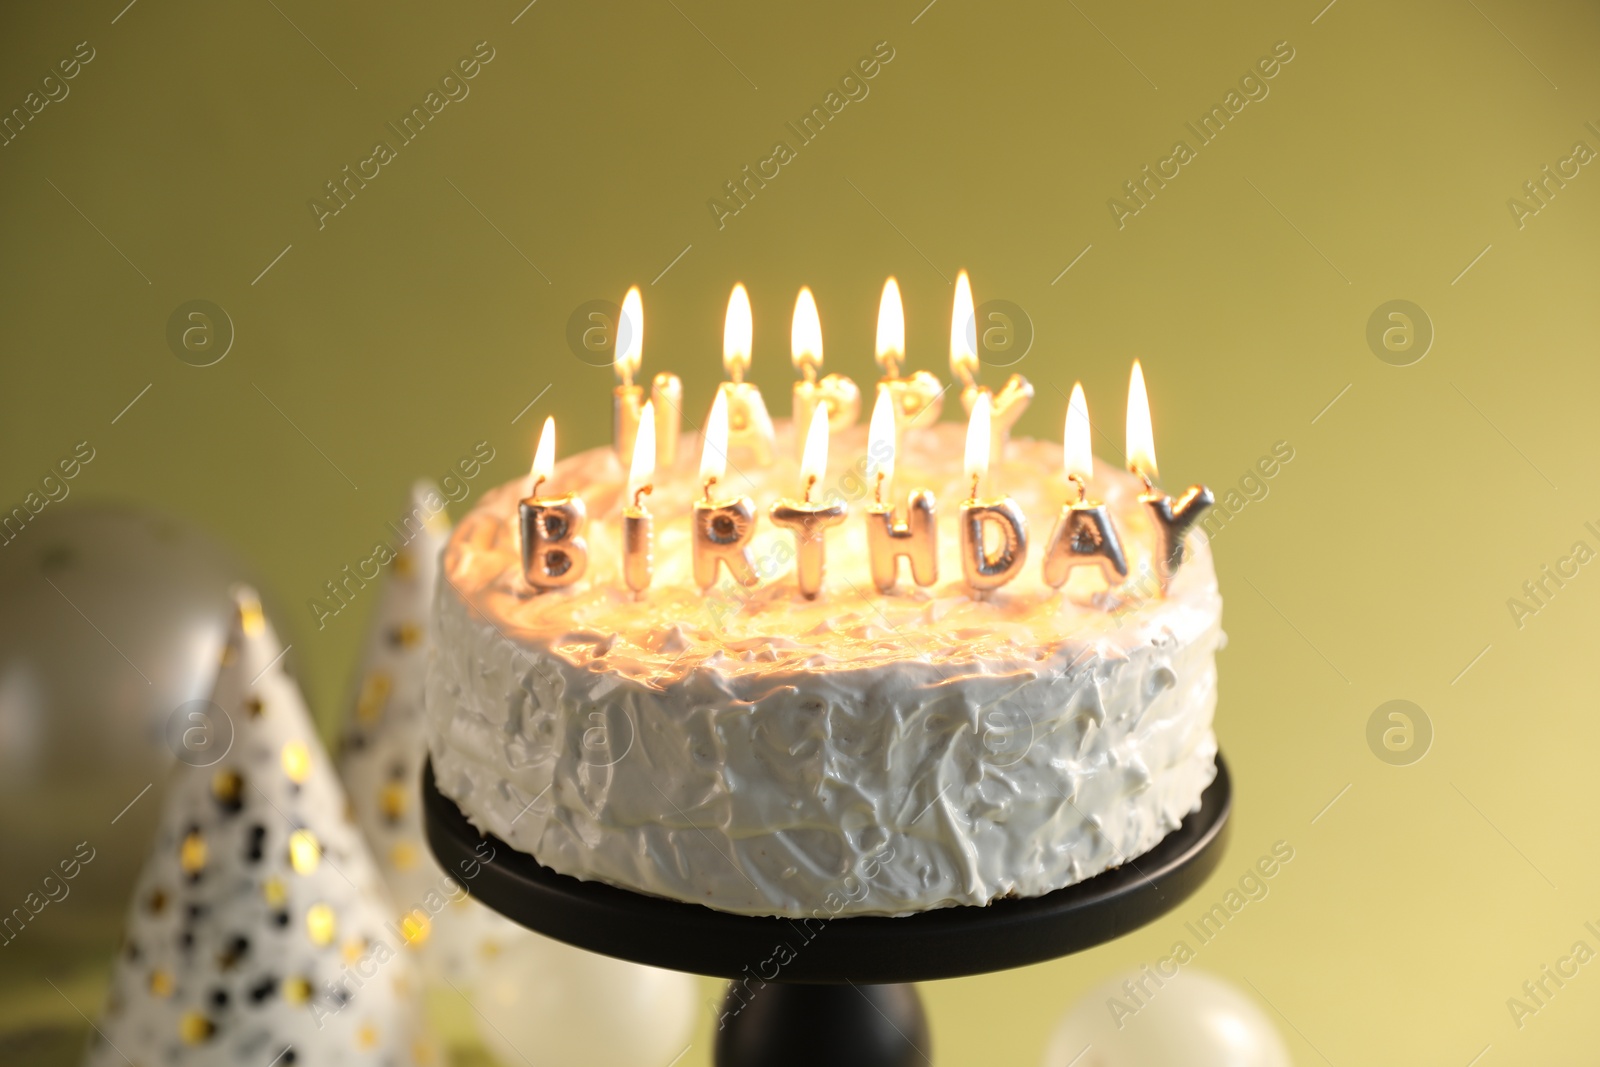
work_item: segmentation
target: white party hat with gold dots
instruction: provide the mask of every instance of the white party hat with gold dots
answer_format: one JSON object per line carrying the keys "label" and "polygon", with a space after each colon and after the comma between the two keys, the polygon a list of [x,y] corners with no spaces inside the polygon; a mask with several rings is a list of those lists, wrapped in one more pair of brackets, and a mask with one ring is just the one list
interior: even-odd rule
{"label": "white party hat with gold dots", "polygon": [[105,1009],[85,1062],[91,1067],[205,1067],[253,1063],[266,1067],[368,1064],[401,1067],[433,1063],[433,1047],[421,1031],[420,992],[406,926],[395,922],[384,884],[350,813],[342,788],[316,735],[297,684],[284,668],[282,650],[252,591],[242,589],[208,710],[195,719],[212,734],[203,757],[180,762],[169,788],[154,850],[140,876]]}
{"label": "white party hat with gold dots", "polygon": [[420,806],[420,778],[427,753],[423,695],[430,647],[429,625],[441,554],[450,532],[442,495],[432,483],[420,480],[412,487],[409,514],[395,528],[409,538],[396,552],[381,588],[357,676],[355,697],[342,734],[339,764],[357,821],[371,846],[406,929],[421,944],[428,969],[453,982],[473,982],[478,959],[496,955],[508,941],[527,936],[523,930],[469,898],[435,862],[425,839]]}

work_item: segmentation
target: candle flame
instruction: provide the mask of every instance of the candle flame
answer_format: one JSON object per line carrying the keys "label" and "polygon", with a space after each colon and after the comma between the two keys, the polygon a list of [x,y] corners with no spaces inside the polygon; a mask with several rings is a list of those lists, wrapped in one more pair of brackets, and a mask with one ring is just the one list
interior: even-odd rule
{"label": "candle flame", "polygon": [[881,478],[882,485],[886,488],[893,478],[895,457],[895,407],[893,398],[887,390],[879,390],[869,425],[867,464],[869,482],[876,486]]}
{"label": "candle flame", "polygon": [[1154,479],[1158,474],[1154,445],[1150,411],[1143,372],[1139,361],[1135,359],[1131,373],[1126,420],[1126,456],[1129,469],[1145,478]]}
{"label": "candle flame", "polygon": [[619,317],[615,363],[616,372],[624,385],[631,385],[633,376],[638,373],[642,360],[643,316],[641,291],[636,285],[628,290],[624,299]]}
{"label": "candle flame", "polygon": [[973,484],[975,493],[976,484],[987,471],[990,451],[991,417],[990,409],[991,401],[988,392],[980,392],[975,399],[970,416],[965,446],[964,469],[967,480]]}
{"label": "candle flame", "polygon": [[753,324],[751,307],[747,291],[742,283],[736,283],[731,293],[726,313],[723,342],[723,362],[726,373],[735,382],[741,381],[751,362]]}
{"label": "candle flame", "polygon": [[891,377],[899,375],[898,367],[905,357],[905,325],[903,305],[897,281],[892,275],[885,282],[880,301],[876,336],[875,359],[884,374]]}
{"label": "candle flame", "polygon": [[553,473],[555,449],[555,425],[553,416],[547,416],[542,428],[533,460],[531,475],[534,484],[550,478]]}
{"label": "candle flame", "polygon": [[629,503],[633,502],[640,491],[651,483],[656,463],[656,427],[653,401],[645,402],[637,430],[627,486]]}
{"label": "candle flame", "polygon": [[793,315],[791,331],[791,356],[795,368],[803,373],[808,381],[814,378],[823,361],[823,344],[819,313],[811,289],[803,286],[799,292]]}
{"label": "candle flame", "polygon": [[803,489],[808,500],[811,487],[822,478],[826,471],[829,443],[828,413],[825,405],[819,405],[814,410],[808,430],[800,468]]}
{"label": "candle flame", "polygon": [[963,269],[957,274],[950,335],[950,363],[954,376],[965,386],[975,385],[978,366],[975,311],[968,273]]}
{"label": "candle flame", "polygon": [[1093,478],[1093,459],[1091,441],[1091,426],[1085,396],[1080,382],[1074,384],[1065,420],[1063,454],[1065,470],[1068,477],[1079,479],[1084,484]]}
{"label": "candle flame", "polygon": [[726,453],[729,429],[727,400],[725,391],[719,388],[706,423],[699,474],[702,485],[721,479],[726,471]]}

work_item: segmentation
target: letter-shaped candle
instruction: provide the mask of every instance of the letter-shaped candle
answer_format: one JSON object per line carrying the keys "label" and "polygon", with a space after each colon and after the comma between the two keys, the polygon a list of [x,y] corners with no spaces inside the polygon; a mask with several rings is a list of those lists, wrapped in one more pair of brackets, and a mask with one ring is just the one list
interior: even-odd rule
{"label": "letter-shaped candle", "polygon": [[937,580],[937,532],[934,495],[926,489],[915,489],[908,495],[905,521],[896,521],[894,506],[883,499],[892,491],[895,456],[894,400],[888,392],[879,392],[870,421],[867,460],[869,481],[873,485],[874,501],[866,506],[871,571],[874,583],[880,592],[890,592],[896,584],[899,557],[904,556],[909,560],[914,581],[920,586],[930,586]]}
{"label": "letter-shaped candle", "polygon": [[797,551],[796,572],[799,591],[807,598],[814,598],[820,590],[825,568],[825,529],[845,522],[849,509],[842,499],[831,502],[813,502],[812,494],[826,469],[829,431],[827,411],[819,407],[812,415],[801,467],[802,500],[782,499],[771,506],[770,513],[773,524],[793,530]]}
{"label": "letter-shaped candle", "polygon": [[1193,485],[1176,501],[1156,489],[1154,482],[1157,472],[1149,404],[1141,365],[1136,359],[1131,372],[1126,425],[1127,461],[1129,469],[1141,478],[1148,490],[1138,498],[1149,512],[1157,535],[1152,564],[1164,596],[1185,557],[1185,535],[1199,517],[1215,501],[1212,492],[1203,485]]}
{"label": "letter-shaped candle", "polygon": [[1087,486],[1094,476],[1089,417],[1081,383],[1075,383],[1069,404],[1064,431],[1064,463],[1067,478],[1075,484],[1077,501],[1064,505],[1046,550],[1043,567],[1044,580],[1050,586],[1059,588],[1066,583],[1075,567],[1096,565],[1107,587],[1114,586],[1127,575],[1127,564],[1118,536],[1104,504],[1089,500]]}
{"label": "letter-shaped candle", "polygon": [[554,474],[555,430],[553,417],[546,417],[534,458],[530,494],[519,504],[523,573],[529,584],[541,591],[570,586],[580,578],[586,569],[588,557],[586,542],[580,534],[588,516],[582,499],[571,493],[561,497],[539,497],[540,487]]}
{"label": "letter-shaped candle", "polygon": [[719,384],[718,395],[726,398],[729,447],[761,467],[772,463],[774,431],[771,419],[759,389],[754,383],[744,381],[744,376],[750,366],[753,336],[753,318],[748,294],[742,283],[734,286],[726,311],[723,346],[723,364],[729,380]]}
{"label": "letter-shaped candle", "polygon": [[891,276],[885,282],[880,301],[875,348],[875,359],[884,375],[877,385],[878,394],[887,393],[891,396],[895,420],[895,446],[899,449],[906,431],[913,423],[928,425],[937,422],[942,408],[943,388],[930,372],[919,370],[904,378],[899,376],[906,349],[904,312],[898,282]]}
{"label": "letter-shaped candle", "polygon": [[[644,403],[643,387],[633,383],[642,361],[643,316],[640,289],[636,286],[629,289],[622,304],[617,327],[614,367],[620,383],[614,388],[613,405],[614,447],[622,463],[630,465]],[[651,392],[660,430],[655,464],[669,468],[674,461],[681,417],[682,382],[675,374],[661,372],[653,380]]]}
{"label": "letter-shaped candle", "polygon": [[[972,485],[970,497],[961,504],[959,525],[964,579],[971,590],[978,594],[1000,587],[1013,579],[1020,571],[1025,561],[1027,550],[1026,520],[1019,506],[1009,497],[987,500],[978,499],[979,486],[987,470],[990,453],[990,396],[980,392],[975,400],[969,422],[965,451],[965,472]],[[987,543],[986,528],[991,526],[998,532],[998,543],[991,549]]]}
{"label": "letter-shaped candle", "polygon": [[808,287],[802,287],[797,298],[791,329],[791,358],[802,378],[794,384],[791,416],[796,458],[802,458],[812,415],[819,405],[826,407],[830,431],[843,430],[855,424],[860,411],[860,390],[850,378],[834,373],[818,378],[823,362],[823,345],[820,319],[814,297]]}
{"label": "letter-shaped candle", "polygon": [[745,586],[754,586],[759,580],[748,546],[755,533],[756,512],[748,496],[714,500],[711,491],[725,474],[728,434],[728,402],[726,393],[719,391],[707,421],[700,467],[704,498],[693,505],[693,566],[695,582],[703,589],[709,589],[716,581],[719,562],[724,563],[735,579]]}
{"label": "letter-shaped candle", "polygon": [[1034,394],[1032,385],[1021,374],[1012,374],[998,394],[992,394],[988,387],[978,384],[978,330],[969,278],[965,270],[960,270],[956,281],[950,337],[950,366],[955,377],[962,385],[962,404],[970,417],[978,394],[991,394],[990,463],[998,465],[1013,427],[1028,406]]}
{"label": "letter-shaped candle", "polygon": [[625,582],[637,595],[649,586],[653,576],[653,517],[643,503],[643,497],[653,491],[651,480],[654,472],[656,449],[655,416],[654,401],[646,403],[641,414],[626,490],[627,498],[623,510],[623,566]]}

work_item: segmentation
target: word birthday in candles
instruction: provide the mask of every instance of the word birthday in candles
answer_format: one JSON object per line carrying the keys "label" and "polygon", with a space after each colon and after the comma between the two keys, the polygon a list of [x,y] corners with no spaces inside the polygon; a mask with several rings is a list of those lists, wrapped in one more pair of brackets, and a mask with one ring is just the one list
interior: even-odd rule
{"label": "word birthday in candles", "polygon": [[[1129,550],[1108,506],[1094,495],[1095,467],[1088,407],[1081,384],[1074,384],[1064,423],[1062,461],[1067,489],[1042,557],[1042,585],[1075,604],[1117,611],[1154,591],[1166,596],[1187,555],[1186,538],[1214,498],[1205,485],[1192,485],[1176,500],[1159,490],[1151,418],[1142,365],[1135,359],[1130,376],[1126,417],[1127,467],[1144,486],[1136,501],[1147,522],[1134,523],[1142,535]],[[905,319],[898,284],[891,276],[883,286],[874,355],[884,375],[877,385],[865,456],[851,471],[865,470],[872,499],[864,507],[871,578],[880,594],[894,594],[904,558],[915,586],[928,587],[939,581],[936,487],[913,485],[896,504],[895,468],[919,423],[937,421],[946,387],[925,370],[905,374]],[[963,270],[956,280],[950,335],[950,361],[968,417],[963,458],[964,496],[957,517],[961,579],[973,599],[984,599],[1022,574],[1029,550],[1028,521],[1019,503],[992,483],[1028,474],[1005,460],[1005,440],[1034,393],[1026,379],[1014,373],[998,393],[979,383],[976,326],[970,280]],[[704,591],[714,586],[723,570],[739,585],[754,587],[763,580],[751,554],[759,513],[751,498],[722,490],[732,453],[763,468],[774,462],[775,431],[761,392],[743,377],[750,367],[754,330],[749,294],[736,283],[726,309],[722,357],[727,379],[717,387],[702,437],[698,494],[689,514],[693,581]],[[818,492],[829,462],[830,437],[858,421],[861,395],[854,382],[838,374],[823,375],[822,321],[811,289],[801,287],[791,322],[791,359],[800,377],[793,387],[792,427],[799,456],[799,496],[779,499],[766,509],[771,522],[793,536],[796,589],[806,599],[819,597],[825,582],[827,531],[848,522],[850,506],[838,491]],[[620,511],[621,577],[634,598],[645,598],[655,577],[655,516],[645,501],[661,478],[673,479],[683,388],[676,374],[657,373],[648,398],[635,380],[642,363],[644,320],[641,292],[634,286],[624,299],[617,340],[613,446],[628,470]],[[556,496],[548,488],[556,479],[554,418],[545,419],[525,496],[517,505],[523,576],[535,594],[572,589],[587,572],[590,548],[583,534],[589,515],[578,485]],[[1130,581],[1130,560],[1140,564],[1141,581]]]}

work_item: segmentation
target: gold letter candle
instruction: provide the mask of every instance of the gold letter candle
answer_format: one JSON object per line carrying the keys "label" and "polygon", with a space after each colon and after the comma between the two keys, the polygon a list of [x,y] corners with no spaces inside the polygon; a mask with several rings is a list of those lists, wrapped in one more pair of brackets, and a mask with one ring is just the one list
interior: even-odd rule
{"label": "gold letter candle", "polygon": [[695,503],[693,510],[693,566],[695,582],[703,589],[709,589],[716,581],[719,561],[725,565],[736,580],[746,586],[754,586],[759,579],[748,548],[755,531],[756,517],[753,504],[746,496],[714,502],[711,491],[725,474],[728,431],[728,402],[726,393],[719,390],[707,421],[700,467],[700,477],[704,490],[704,499]]}
{"label": "gold letter candle", "polygon": [[[978,500],[979,485],[987,469],[990,450],[990,399],[988,393],[980,393],[975,401],[969,422],[965,451],[965,471],[972,485],[971,497],[960,505],[960,537],[964,579],[973,592],[979,594],[1003,586],[1019,573],[1025,561],[1027,549],[1026,521],[1019,506],[1009,497],[993,500]],[[998,535],[998,543],[991,551],[986,534],[991,525]]]}
{"label": "gold letter candle", "polygon": [[880,301],[874,357],[884,376],[877,384],[878,394],[886,393],[891,397],[895,419],[895,447],[899,448],[908,427],[917,422],[931,424],[939,420],[944,389],[930,372],[918,371],[905,378],[899,377],[901,364],[905,358],[905,329],[903,305],[897,281],[891,276],[886,280]]}
{"label": "gold letter candle", "polygon": [[1103,504],[1088,499],[1087,484],[1094,476],[1089,417],[1081,383],[1075,383],[1069,404],[1064,431],[1064,463],[1067,477],[1077,487],[1077,501],[1064,506],[1045,553],[1043,572],[1045,582],[1052,587],[1060,588],[1079,566],[1095,565],[1108,589],[1127,575],[1127,564],[1115,529]]}
{"label": "gold letter candle", "polygon": [[[642,386],[633,383],[642,361],[643,314],[640,290],[636,285],[628,290],[622,305],[617,326],[615,368],[620,383],[614,388],[613,407],[614,447],[621,462],[630,465],[644,403]],[[665,427],[664,444],[658,448],[656,462],[669,468],[674,459],[679,427],[682,389],[681,380],[674,374],[663,372],[656,375],[652,384],[652,400]]]}
{"label": "gold letter candle", "polygon": [[555,444],[554,420],[548,416],[543,427],[533,463],[530,495],[519,506],[522,543],[522,560],[524,576],[531,585],[541,591],[572,585],[584,574],[588,558],[586,541],[579,535],[587,518],[584,501],[572,494],[557,498],[542,498],[537,495],[541,486],[553,473]]}
{"label": "gold letter candle", "polygon": [[642,412],[626,489],[628,502],[623,509],[623,567],[625,583],[636,594],[641,594],[649,585],[653,576],[653,518],[643,503],[643,496],[653,491],[651,481],[655,465],[656,445],[654,401],[647,403]]}
{"label": "gold letter candle", "polygon": [[1149,512],[1157,536],[1152,561],[1163,595],[1185,558],[1185,538],[1188,531],[1214,500],[1212,492],[1202,485],[1191,486],[1176,502],[1155,488],[1154,482],[1157,472],[1149,404],[1141,365],[1136,359],[1131,372],[1126,425],[1127,457],[1128,468],[1143,480],[1147,491],[1138,498]]}
{"label": "gold letter candle", "polygon": [[814,297],[808,287],[802,287],[797,298],[791,329],[791,358],[802,379],[794,384],[791,422],[795,438],[796,458],[802,458],[806,439],[802,431],[810,425],[813,412],[820,404],[827,409],[830,432],[842,430],[855,424],[860,411],[860,390],[850,378],[837,374],[829,374],[817,380],[823,361],[823,349],[820,319]]}
{"label": "gold letter candle", "polygon": [[884,496],[892,487],[895,452],[895,427],[893,398],[886,392],[879,392],[869,427],[867,464],[869,482],[873,485],[874,499],[866,508],[871,573],[875,585],[880,592],[890,592],[896,584],[898,560],[902,555],[909,560],[913,578],[918,586],[931,586],[937,579],[937,532],[934,495],[926,490],[913,490],[908,497],[905,522],[896,521],[893,504],[884,503]]}
{"label": "gold letter candle", "polygon": [[831,503],[814,503],[810,497],[826,468],[829,427],[826,411],[819,408],[813,414],[806,437],[806,444],[801,466],[802,500],[782,499],[770,508],[773,524],[793,530],[797,553],[796,572],[799,591],[807,598],[814,598],[820,590],[825,566],[825,529],[845,522],[849,509],[841,499]]}
{"label": "gold letter candle", "polygon": [[990,463],[999,464],[1013,427],[1028,406],[1034,394],[1032,385],[1021,374],[1012,374],[998,394],[992,394],[988,388],[978,383],[977,326],[969,278],[963,269],[956,279],[950,338],[950,362],[953,374],[963,387],[961,396],[964,409],[970,417],[978,394],[991,394]]}
{"label": "gold letter candle", "polygon": [[759,389],[754,384],[742,380],[751,363],[753,324],[751,308],[746,288],[741,283],[734,286],[728,305],[725,320],[723,351],[724,368],[730,379],[719,386],[719,396],[725,397],[728,429],[728,446],[744,459],[762,466],[772,463],[774,431],[770,417]]}

